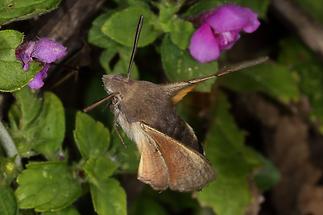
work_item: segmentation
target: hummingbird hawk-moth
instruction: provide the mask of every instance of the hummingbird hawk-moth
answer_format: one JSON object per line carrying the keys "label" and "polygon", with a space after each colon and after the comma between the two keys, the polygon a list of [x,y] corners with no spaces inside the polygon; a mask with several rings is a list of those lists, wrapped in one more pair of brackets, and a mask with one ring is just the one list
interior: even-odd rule
{"label": "hummingbird hawk-moth", "polygon": [[138,24],[132,53],[128,70],[128,76],[116,75],[104,75],[102,79],[106,91],[109,95],[101,101],[112,98],[111,108],[117,123],[125,132],[129,138],[135,142],[140,153],[140,161],[138,171],[138,179],[143,182],[150,185],[154,190],[162,190],[169,189],[183,192],[187,192],[201,190],[204,186],[215,178],[216,173],[209,161],[205,158],[202,147],[197,138],[191,126],[187,123],[176,113],[175,106],[183,97],[194,89],[198,84],[210,79],[263,62],[267,58],[262,58],[220,70],[217,74],[191,80],[167,84],[156,84],[147,81],[133,80],[129,79],[132,64],[136,49],[143,21],[143,17],[141,16]]}

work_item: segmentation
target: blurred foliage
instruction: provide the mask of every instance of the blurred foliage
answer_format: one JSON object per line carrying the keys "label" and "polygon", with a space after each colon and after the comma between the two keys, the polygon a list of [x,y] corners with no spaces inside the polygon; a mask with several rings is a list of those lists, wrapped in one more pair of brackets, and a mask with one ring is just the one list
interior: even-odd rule
{"label": "blurred foliage", "polygon": [[[217,178],[202,190],[192,194],[167,191],[158,193],[139,183],[129,188],[127,182],[134,178],[138,168],[139,154],[135,144],[114,124],[113,118],[106,108],[102,111],[95,110],[91,115],[72,109],[73,117],[65,117],[64,101],[52,92],[33,91],[24,86],[33,78],[40,68],[37,63],[32,63],[28,71],[23,71],[20,62],[16,60],[15,49],[23,42],[24,34],[14,30],[0,30],[0,91],[13,92],[14,101],[8,112],[6,128],[10,134],[20,155],[26,164],[21,171],[16,165],[14,159],[6,156],[0,150],[0,213],[6,215],[15,215],[23,211],[29,214],[56,215],[77,215],[83,213],[77,211],[87,199],[88,211],[101,215],[146,214],[177,214],[181,213],[202,214],[237,215],[244,214],[255,197],[255,193],[261,193],[271,189],[279,179],[279,173],[273,163],[247,144],[245,131],[239,128],[230,110],[230,100],[227,95],[227,90],[240,94],[259,92],[268,96],[274,101],[283,105],[298,101],[305,96],[308,100],[311,108],[310,117],[323,132],[323,84],[322,65],[309,50],[296,39],[292,37],[280,40],[280,48],[277,52],[277,58],[267,63],[215,80],[201,84],[196,90],[203,93],[196,94],[209,99],[207,110],[211,122],[196,123],[204,141],[206,155],[217,172]],[[88,32],[88,42],[102,50],[98,61],[106,74],[126,74],[131,53],[131,48],[139,15],[144,15],[145,19],[139,42],[139,50],[146,55],[144,61],[137,55],[131,77],[138,80],[140,76],[153,76],[141,70],[142,61],[155,70],[163,70],[163,76],[172,82],[191,79],[218,72],[219,62],[200,64],[191,57],[187,50],[191,36],[196,26],[192,20],[203,13],[228,1],[221,0],[206,0],[187,2],[182,0],[176,1],[163,0],[159,1],[115,0],[113,5],[96,18]],[[37,16],[56,8],[60,1],[28,0],[0,0],[0,25]],[[90,79],[84,92],[83,103],[87,104],[104,95],[100,78]],[[229,2],[240,4],[255,10],[265,23],[269,0],[233,0]],[[322,22],[321,10],[323,3],[312,1],[297,1],[308,11],[313,11],[312,16]],[[197,111],[183,105],[178,109],[189,121],[193,112],[196,120]],[[152,53],[159,57],[156,65],[150,55]],[[199,96],[190,99],[191,104],[198,103]]]}
{"label": "blurred foliage", "polygon": [[38,15],[48,12],[58,7],[59,3],[62,1],[60,0],[1,0],[0,3],[0,26],[14,21],[27,19],[32,17]]}

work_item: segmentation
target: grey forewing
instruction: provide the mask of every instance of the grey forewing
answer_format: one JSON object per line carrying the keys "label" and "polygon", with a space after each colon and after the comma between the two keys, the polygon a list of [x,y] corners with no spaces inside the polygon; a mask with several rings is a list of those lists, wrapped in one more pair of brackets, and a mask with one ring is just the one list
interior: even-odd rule
{"label": "grey forewing", "polygon": [[127,91],[119,105],[120,111],[124,113],[130,123],[142,121],[154,128],[181,142],[183,144],[203,153],[203,149],[199,144],[197,139],[193,131],[186,122],[179,117],[176,113],[175,107],[174,107],[168,94],[161,89],[158,85],[145,81],[135,81]]}

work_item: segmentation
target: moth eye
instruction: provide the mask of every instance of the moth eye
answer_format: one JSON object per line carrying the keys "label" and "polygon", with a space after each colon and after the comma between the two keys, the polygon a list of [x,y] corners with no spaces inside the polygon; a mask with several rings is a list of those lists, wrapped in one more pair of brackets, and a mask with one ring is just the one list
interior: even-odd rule
{"label": "moth eye", "polygon": [[112,100],[112,104],[115,105],[117,105],[118,104],[120,99],[116,96],[114,96]]}
{"label": "moth eye", "polygon": [[114,81],[115,80],[122,81],[124,80],[124,77],[120,75],[117,75],[113,76]]}

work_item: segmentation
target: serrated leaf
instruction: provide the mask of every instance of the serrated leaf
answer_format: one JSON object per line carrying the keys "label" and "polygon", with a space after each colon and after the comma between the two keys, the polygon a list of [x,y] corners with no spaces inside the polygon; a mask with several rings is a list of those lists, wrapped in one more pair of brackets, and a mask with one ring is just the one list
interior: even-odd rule
{"label": "serrated leaf", "polygon": [[27,19],[50,11],[58,7],[58,6],[61,1],[62,0],[12,0],[10,1],[4,1],[0,2],[0,26],[4,24],[7,24],[14,21]]}
{"label": "serrated leaf", "polygon": [[78,211],[74,208],[73,207],[69,207],[55,212],[43,212],[42,215],[80,215]]}
{"label": "serrated leaf", "polygon": [[126,215],[127,213],[126,195],[124,190],[120,185],[118,181],[110,178],[111,179],[105,180],[100,182],[99,186],[91,185],[90,190],[91,188],[92,203],[93,201],[94,208],[98,215],[116,215],[114,214],[122,215]]}
{"label": "serrated leaf", "polygon": [[[165,72],[167,76],[172,82],[177,81],[182,81],[200,77],[216,73],[218,69],[218,65],[217,62],[214,62],[206,64],[201,64],[196,61],[189,55],[187,51],[180,50],[177,46],[173,44],[169,37],[170,36],[165,36],[162,43],[161,50],[161,54],[163,67]],[[201,84],[197,88],[198,91],[210,91],[211,87],[215,80],[211,80]]]}
{"label": "serrated leaf", "polygon": [[200,15],[205,12],[212,10],[221,5],[228,3],[233,3],[237,4],[241,6],[247,7],[251,9],[257,13],[261,18],[265,18],[266,14],[269,4],[269,0],[258,1],[250,0],[232,0],[229,2],[226,0],[200,0],[202,1],[197,1],[197,3],[193,5],[189,8],[185,14],[185,16],[189,17],[190,16],[196,16]]}
{"label": "serrated leaf", "polygon": [[160,33],[153,26],[156,21],[156,17],[148,8],[142,7],[132,6],[134,7],[129,7],[121,11],[117,12],[110,16],[110,17],[103,25],[101,31],[115,41],[125,46],[132,47],[136,28],[139,17],[143,15],[145,19],[145,23],[142,28],[140,35],[140,38],[138,44],[139,47],[145,46],[153,42],[157,37]]}
{"label": "serrated leaf", "polygon": [[248,179],[252,176],[253,170],[261,165],[261,161],[256,157],[250,158],[251,154],[249,149],[244,144],[244,135],[242,131],[238,129],[230,113],[228,112],[229,106],[228,102],[222,94],[217,99],[217,104],[213,114],[215,119],[210,129],[206,138],[206,146],[205,150],[208,158],[216,170],[217,174],[217,178],[201,191],[197,193],[197,198],[201,205],[211,207],[218,215],[240,215],[245,214],[245,211],[251,201],[251,193]]}
{"label": "serrated leaf", "polygon": [[95,157],[104,153],[107,149],[109,145],[110,141],[110,134],[108,129],[104,127],[102,123],[96,121],[86,114],[81,112],[77,112],[76,116],[76,120],[74,134],[74,139],[79,150],[83,158],[87,159],[91,157]]}
{"label": "serrated leaf", "polygon": [[2,30],[0,33],[0,91],[6,92],[10,92],[14,91],[19,90],[29,82],[40,69],[40,65],[34,62],[30,64],[30,67],[28,71],[24,71],[22,68],[22,64],[16,59],[15,54],[15,49],[22,43],[23,39],[23,34],[17,31],[11,30]]}
{"label": "serrated leaf", "polygon": [[24,209],[28,209],[33,208],[39,212],[52,211],[59,210],[68,206],[74,202],[81,194],[81,188],[79,183],[74,179],[71,171],[65,162],[36,162],[34,163],[29,163],[24,171],[18,176],[17,181],[19,185],[15,193],[19,204],[19,208]]}
{"label": "serrated leaf", "polygon": [[240,92],[249,92],[256,91],[265,93],[284,102],[294,101],[299,98],[299,92],[297,84],[297,80],[290,70],[286,66],[274,63],[265,63],[225,76],[220,79],[218,83],[233,90]]}
{"label": "serrated leaf", "polygon": [[10,110],[9,115],[10,124],[11,126],[9,130],[17,146],[20,155],[24,157],[29,157],[32,153],[33,150],[44,155],[49,159],[56,159],[56,156],[61,147],[64,138],[65,130],[65,118],[64,109],[62,104],[58,97],[51,93],[46,92],[44,95],[44,99],[38,98],[36,94],[31,92],[28,88],[24,88],[24,89],[16,93],[16,97],[17,101]]}
{"label": "serrated leaf", "polygon": [[99,181],[104,181],[108,179],[114,172],[117,168],[117,166],[113,161],[112,163],[111,159],[106,156],[100,155],[101,156],[93,157],[89,158],[84,165],[83,168],[90,182],[97,186],[99,186]]}
{"label": "serrated leaf", "polygon": [[17,205],[15,197],[13,190],[9,187],[0,186],[0,209],[1,215],[16,215],[17,213]]}

